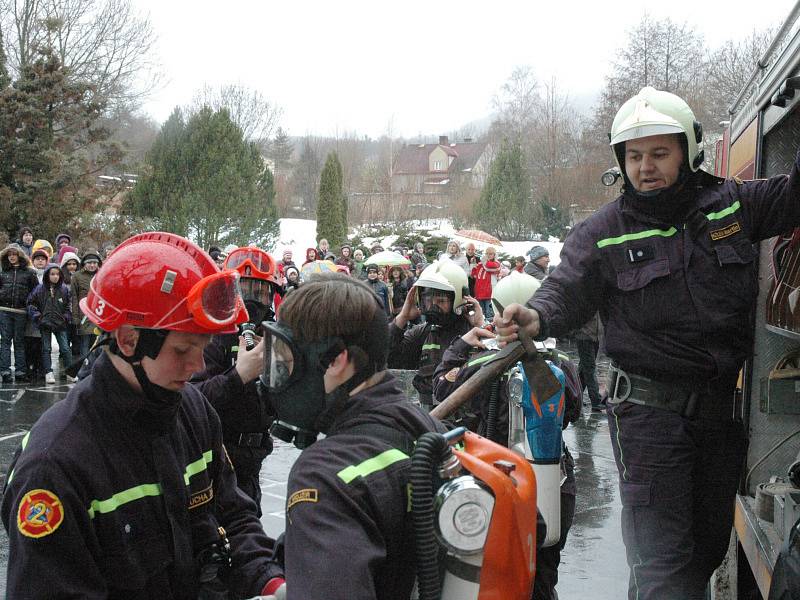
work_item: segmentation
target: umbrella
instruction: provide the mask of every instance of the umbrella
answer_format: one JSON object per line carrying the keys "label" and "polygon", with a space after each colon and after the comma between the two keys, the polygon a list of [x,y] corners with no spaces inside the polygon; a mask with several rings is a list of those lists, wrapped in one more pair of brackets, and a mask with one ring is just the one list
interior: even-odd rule
{"label": "umbrella", "polygon": [[396,252],[386,250],[378,253],[370,257],[365,261],[364,265],[393,266],[407,266],[411,264],[411,261]]}
{"label": "umbrella", "polygon": [[502,242],[497,238],[481,230],[458,230],[455,235],[464,238],[480,242],[497,246],[502,245]]}
{"label": "umbrella", "polygon": [[303,265],[300,271],[300,276],[303,281],[307,280],[313,274],[325,272],[339,272],[339,267],[329,260],[317,260]]}

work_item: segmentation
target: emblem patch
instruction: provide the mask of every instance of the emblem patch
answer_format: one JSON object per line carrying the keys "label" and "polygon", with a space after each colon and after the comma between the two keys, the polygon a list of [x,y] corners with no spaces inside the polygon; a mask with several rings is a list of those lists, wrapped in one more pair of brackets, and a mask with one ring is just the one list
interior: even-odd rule
{"label": "emblem patch", "polygon": [[718,240],[723,239],[741,231],[741,227],[738,221],[726,227],[721,229],[715,230],[710,232],[711,239],[715,241]]}
{"label": "emblem patch", "polygon": [[39,538],[51,534],[60,526],[64,518],[64,511],[62,503],[57,496],[48,490],[36,489],[29,492],[24,496],[19,505],[17,519],[19,532],[28,537]]}
{"label": "emblem patch", "polygon": [[203,490],[202,490],[191,495],[189,501],[189,505],[188,507],[190,510],[196,508],[209,502],[213,499],[214,495],[212,484],[207,487]]}
{"label": "emblem patch", "polygon": [[451,383],[456,381],[458,373],[459,373],[460,369],[456,367],[447,372],[444,376],[445,379]]}
{"label": "emblem patch", "polygon": [[287,511],[294,505],[303,502],[309,502],[318,503],[318,490],[314,488],[307,488],[299,490],[291,495],[287,502]]}

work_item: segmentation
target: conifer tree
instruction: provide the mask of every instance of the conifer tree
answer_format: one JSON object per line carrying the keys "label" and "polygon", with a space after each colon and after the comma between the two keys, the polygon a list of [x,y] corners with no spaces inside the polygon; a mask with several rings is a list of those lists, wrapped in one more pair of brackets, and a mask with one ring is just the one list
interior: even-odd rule
{"label": "conifer tree", "polygon": [[328,154],[327,158],[320,177],[319,194],[319,200],[317,208],[317,240],[324,238],[328,240],[332,248],[336,248],[346,240],[347,226],[342,199],[342,169],[337,155],[335,151]]}
{"label": "conifer tree", "polygon": [[488,177],[479,199],[475,204],[473,214],[476,224],[482,229],[502,239],[509,240],[524,239],[531,231],[532,214],[528,179],[523,168],[523,159],[521,149],[517,143],[504,142],[491,165]]}
{"label": "conifer tree", "polygon": [[286,169],[290,164],[293,152],[293,145],[287,133],[280,127],[276,130],[276,135],[272,145],[272,157],[274,161],[276,169]]}

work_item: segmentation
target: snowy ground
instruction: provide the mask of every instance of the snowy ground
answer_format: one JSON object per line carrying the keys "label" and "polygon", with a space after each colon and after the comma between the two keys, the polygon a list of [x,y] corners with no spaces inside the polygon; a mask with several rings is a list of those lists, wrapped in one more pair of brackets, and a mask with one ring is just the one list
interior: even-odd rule
{"label": "snowy ground", "polygon": [[[279,240],[271,251],[279,260],[284,249],[289,248],[293,251],[293,257],[296,263],[301,264],[304,260],[306,249],[316,247],[316,220],[292,219],[280,219],[280,235]],[[558,265],[560,251],[563,244],[557,241],[538,242],[534,241],[517,241],[513,242],[503,242],[497,251],[513,256],[524,256],[533,245],[541,245],[547,248],[550,254],[551,266]],[[428,231],[433,235],[438,235],[459,240],[463,245],[472,240],[455,236],[455,230],[449,221],[445,220],[422,223],[418,229]],[[391,246],[396,240],[398,236],[389,236],[378,240],[385,248]],[[479,242],[474,242],[480,253],[488,244]],[[364,238],[365,242],[372,242],[372,238]],[[337,248],[332,250],[337,253]]]}

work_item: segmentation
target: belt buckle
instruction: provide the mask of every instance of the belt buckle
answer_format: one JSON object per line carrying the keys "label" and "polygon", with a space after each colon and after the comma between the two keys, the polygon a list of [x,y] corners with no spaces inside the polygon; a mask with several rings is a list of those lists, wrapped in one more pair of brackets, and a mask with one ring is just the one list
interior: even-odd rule
{"label": "belt buckle", "polygon": [[[609,368],[614,374],[613,390],[607,401],[613,405],[619,404],[629,398],[632,391],[632,385],[629,377],[625,371],[611,364]],[[624,379],[625,385],[625,392],[624,396],[619,396],[620,379]]]}

